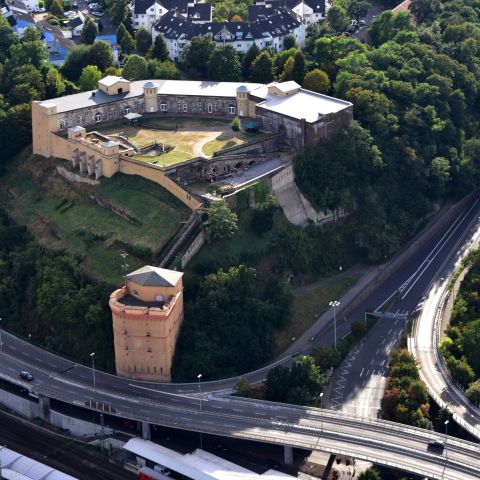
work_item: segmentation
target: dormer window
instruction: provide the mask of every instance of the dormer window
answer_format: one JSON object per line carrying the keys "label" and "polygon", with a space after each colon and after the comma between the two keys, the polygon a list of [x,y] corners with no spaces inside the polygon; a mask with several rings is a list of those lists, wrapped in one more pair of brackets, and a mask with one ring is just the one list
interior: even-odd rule
{"label": "dormer window", "polygon": [[145,333],[146,338],[147,337],[151,337],[151,333],[148,331],[146,332]]}

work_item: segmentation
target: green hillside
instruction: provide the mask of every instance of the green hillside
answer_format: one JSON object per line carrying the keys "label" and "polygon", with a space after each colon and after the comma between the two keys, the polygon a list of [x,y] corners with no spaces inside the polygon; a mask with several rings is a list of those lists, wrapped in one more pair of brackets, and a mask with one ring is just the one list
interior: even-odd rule
{"label": "green hillside", "polygon": [[121,252],[128,251],[129,271],[148,262],[154,262],[161,249],[176,231],[188,214],[188,210],[183,204],[157,184],[136,176],[117,174],[111,179],[102,178],[99,186],[67,181],[59,175],[56,169],[57,165],[69,166],[67,162],[45,158],[32,154],[30,149],[26,149],[9,163],[7,172],[0,180],[0,195],[7,210],[17,222],[27,226],[41,244],[53,249],[64,250],[81,257],[85,273],[114,285],[119,283],[121,274]]}

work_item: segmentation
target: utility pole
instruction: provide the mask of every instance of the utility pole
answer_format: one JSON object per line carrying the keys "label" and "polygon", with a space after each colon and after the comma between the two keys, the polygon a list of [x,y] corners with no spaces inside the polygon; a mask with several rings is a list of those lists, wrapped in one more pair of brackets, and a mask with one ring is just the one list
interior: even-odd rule
{"label": "utility pole", "polygon": [[[197,376],[198,381],[199,399],[200,413],[202,410],[202,406],[201,387],[201,381],[202,375],[200,372]],[[201,431],[200,434],[200,449],[203,450],[203,436]]]}

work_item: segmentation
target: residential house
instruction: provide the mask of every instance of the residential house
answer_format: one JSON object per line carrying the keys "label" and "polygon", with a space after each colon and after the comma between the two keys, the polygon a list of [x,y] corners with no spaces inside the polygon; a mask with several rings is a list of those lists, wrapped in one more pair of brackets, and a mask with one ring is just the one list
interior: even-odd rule
{"label": "residential house", "polygon": [[300,46],[304,44],[306,33],[306,26],[292,10],[285,9],[266,18],[260,18],[252,22],[216,22],[194,23],[189,21],[183,16],[174,11],[170,11],[154,24],[152,31],[153,39],[161,32],[166,42],[170,57],[174,60],[180,59],[184,47],[190,43],[191,39],[195,37],[208,35],[216,42],[221,45],[230,45],[239,53],[245,53],[254,42],[261,49],[270,47],[278,51],[283,50],[283,41],[287,35],[293,35]]}

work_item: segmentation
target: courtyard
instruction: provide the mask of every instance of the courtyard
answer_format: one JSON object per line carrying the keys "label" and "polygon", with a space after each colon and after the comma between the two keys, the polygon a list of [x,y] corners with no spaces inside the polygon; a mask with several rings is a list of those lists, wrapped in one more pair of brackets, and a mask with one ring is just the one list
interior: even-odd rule
{"label": "courtyard", "polygon": [[163,166],[167,166],[182,162],[197,157],[211,157],[215,152],[259,138],[262,134],[258,133],[232,132],[230,120],[214,118],[182,117],[158,117],[143,119],[143,123],[136,125],[118,124],[98,129],[99,132],[105,135],[118,135],[127,138],[138,150],[147,149],[134,156],[136,159]]}

